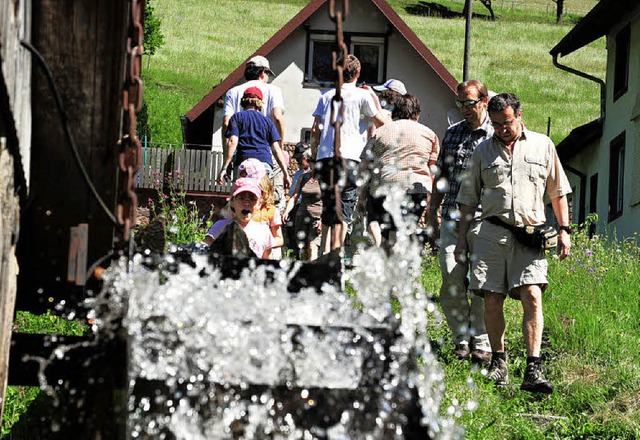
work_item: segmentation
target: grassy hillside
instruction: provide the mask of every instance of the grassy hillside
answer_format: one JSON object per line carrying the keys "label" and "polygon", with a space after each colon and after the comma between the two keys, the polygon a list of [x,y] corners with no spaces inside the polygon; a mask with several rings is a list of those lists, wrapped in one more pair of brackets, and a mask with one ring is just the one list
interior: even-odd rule
{"label": "grassy hillside", "polygon": [[[151,0],[161,21],[166,43],[151,60],[148,69],[146,62],[143,74],[153,142],[181,143],[179,118],[289,20],[306,4],[307,0],[248,0],[241,2],[233,0]],[[598,117],[598,88],[596,84],[555,68],[548,52],[572,27],[577,18],[573,13],[585,13],[595,4],[595,0],[566,0],[566,6],[570,14],[563,25],[556,25],[552,0],[493,0],[498,19],[494,22],[478,19],[473,22],[470,75],[485,81],[491,90],[516,92],[523,101],[524,119],[529,128],[546,133],[548,121],[551,117],[551,137],[558,143],[574,127]],[[404,9],[419,2],[412,0],[390,0],[391,5],[459,81],[462,77],[464,38],[464,19],[443,19],[411,15]],[[561,61],[567,65],[599,77],[604,77],[605,59],[604,41],[600,40]],[[461,11],[464,1],[440,2]],[[478,2],[474,2],[474,12],[485,14],[487,10]]]}

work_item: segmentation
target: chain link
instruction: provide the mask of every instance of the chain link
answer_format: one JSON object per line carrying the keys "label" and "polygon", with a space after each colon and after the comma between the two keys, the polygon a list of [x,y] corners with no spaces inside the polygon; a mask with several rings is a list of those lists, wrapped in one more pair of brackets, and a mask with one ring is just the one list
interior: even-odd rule
{"label": "chain link", "polygon": [[137,118],[136,113],[141,110],[143,94],[143,84],[140,77],[141,69],[141,60],[143,52],[143,25],[145,5],[145,0],[131,0],[130,16],[126,51],[127,49],[123,95],[123,117],[122,136],[118,143],[119,147],[118,163],[119,169],[116,217],[119,224],[123,226],[119,238],[126,243],[130,238],[130,232],[134,224],[138,201],[135,189],[137,172],[141,165],[142,146],[136,132],[137,124]]}
{"label": "chain link", "polygon": [[[336,33],[336,46],[332,53],[332,67],[336,74],[335,94],[332,99],[331,105],[330,122],[334,129],[334,160],[341,162],[343,173],[347,173],[346,163],[343,158],[341,152],[341,128],[344,117],[344,109],[342,93],[342,87],[344,83],[344,78],[343,74],[346,66],[348,51],[344,38],[343,28],[343,24],[349,12],[349,0],[343,0],[342,5],[342,11],[336,9],[335,0],[329,0],[329,18],[335,23]],[[341,195],[341,188],[342,178],[337,183],[334,174],[336,167],[332,166],[329,173],[329,181],[335,192],[335,210],[338,217],[342,222]]]}

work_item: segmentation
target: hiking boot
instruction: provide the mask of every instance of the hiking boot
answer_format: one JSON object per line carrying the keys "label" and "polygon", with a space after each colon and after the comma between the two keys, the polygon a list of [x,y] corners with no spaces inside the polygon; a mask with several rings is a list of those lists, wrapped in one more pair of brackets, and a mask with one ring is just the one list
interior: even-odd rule
{"label": "hiking boot", "polygon": [[494,385],[499,387],[508,385],[509,381],[508,374],[507,365],[505,361],[499,358],[492,358],[490,368],[487,375],[488,379],[494,382]]}
{"label": "hiking boot", "polygon": [[553,384],[545,379],[542,372],[542,363],[532,362],[527,364],[522,385],[521,385],[520,389],[529,392],[551,394],[554,388]]}
{"label": "hiking boot", "polygon": [[466,343],[460,343],[462,344],[457,344],[454,350],[453,351],[453,355],[460,360],[464,361],[469,359],[470,353],[470,349],[468,344]]}
{"label": "hiking boot", "polygon": [[487,366],[491,363],[491,352],[477,349],[474,349],[471,353],[471,363]]}

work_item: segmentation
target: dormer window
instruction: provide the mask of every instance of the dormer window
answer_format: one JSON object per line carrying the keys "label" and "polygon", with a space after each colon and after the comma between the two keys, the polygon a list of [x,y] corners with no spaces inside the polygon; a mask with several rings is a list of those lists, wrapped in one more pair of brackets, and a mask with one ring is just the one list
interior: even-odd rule
{"label": "dormer window", "polygon": [[[358,83],[380,84],[384,82],[385,74],[386,37],[378,35],[345,33],[344,38],[349,51],[361,61],[361,73]],[[326,87],[332,86],[335,81],[335,73],[332,68],[332,53],[335,43],[335,33],[327,32],[310,32],[308,40],[307,59],[305,74],[305,84]]]}

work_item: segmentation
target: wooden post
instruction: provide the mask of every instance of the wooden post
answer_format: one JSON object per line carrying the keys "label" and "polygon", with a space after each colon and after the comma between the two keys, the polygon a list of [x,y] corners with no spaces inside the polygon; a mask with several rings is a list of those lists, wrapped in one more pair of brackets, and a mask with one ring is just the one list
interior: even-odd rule
{"label": "wooden post", "polygon": [[31,136],[30,97],[31,80],[29,55],[20,45],[20,40],[29,37],[31,0],[17,1],[3,1],[0,7],[0,421],[4,408],[4,401],[8,375],[9,356],[17,285],[18,266],[16,256],[16,247],[20,210],[20,199],[25,203],[27,187],[28,169],[25,173],[25,167],[29,162],[29,153],[27,149]]}
{"label": "wooden post", "polygon": [[9,352],[16,294],[16,283],[18,268],[15,252],[15,246],[18,232],[16,226],[19,221],[19,205],[14,186],[13,173],[5,171],[13,170],[13,158],[6,148],[6,138],[0,137],[0,170],[4,170],[0,174],[0,317],[0,420],[1,420],[4,407],[4,399],[8,376]]}
{"label": "wooden post", "polygon": [[[129,2],[125,0],[42,0],[34,3],[32,10],[33,24],[31,42],[48,64],[61,97],[81,162],[108,208],[115,212],[118,147],[116,143],[120,136],[122,109],[122,92],[125,64],[126,36]],[[33,62],[33,133],[31,159],[31,200],[23,212],[18,256],[21,267],[18,284],[20,294],[17,300],[17,309],[41,312],[64,300],[71,304],[70,286],[67,282],[67,261],[71,227],[83,223],[90,223],[87,260],[89,266],[113,249],[114,225],[99,205],[82,175],[64,131],[63,121],[55,106],[54,95],[42,67]]]}

